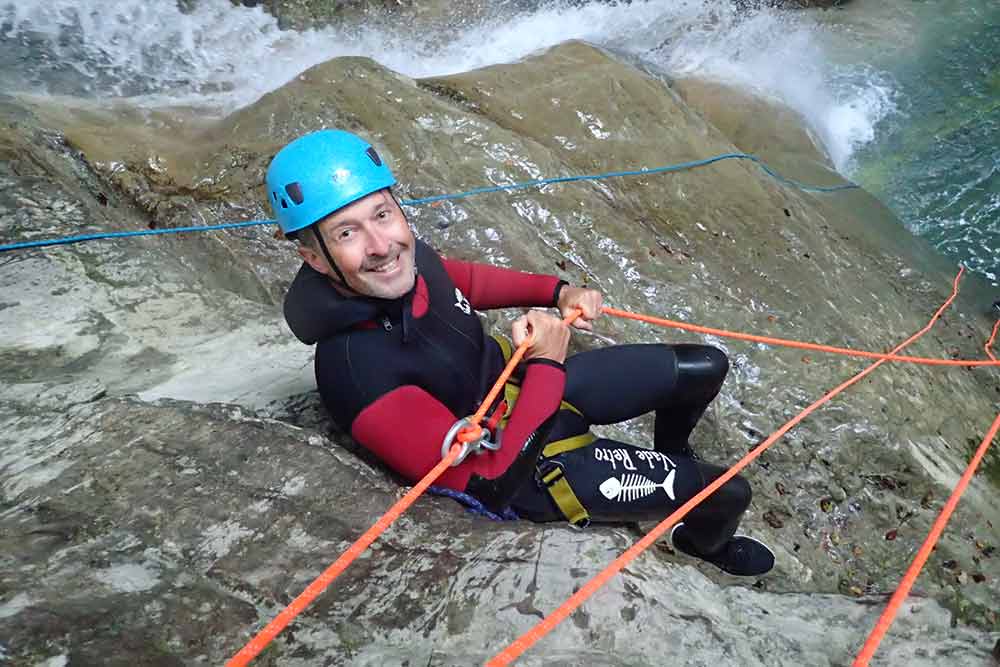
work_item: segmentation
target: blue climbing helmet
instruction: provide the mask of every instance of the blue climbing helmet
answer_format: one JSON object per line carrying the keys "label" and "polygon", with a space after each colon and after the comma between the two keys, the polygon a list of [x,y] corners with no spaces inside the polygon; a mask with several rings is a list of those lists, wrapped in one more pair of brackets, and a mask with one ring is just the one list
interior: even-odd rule
{"label": "blue climbing helmet", "polygon": [[377,152],[369,143],[349,132],[328,129],[309,133],[291,142],[279,151],[269,165],[266,177],[268,198],[282,232],[289,234],[309,227],[335,211],[374,192],[395,185],[394,177]]}

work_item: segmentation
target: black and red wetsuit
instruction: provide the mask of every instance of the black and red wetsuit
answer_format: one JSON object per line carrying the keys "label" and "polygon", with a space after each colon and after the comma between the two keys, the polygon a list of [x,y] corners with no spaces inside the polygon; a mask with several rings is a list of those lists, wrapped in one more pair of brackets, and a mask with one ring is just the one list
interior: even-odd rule
{"label": "black and red wetsuit", "polygon": [[[555,305],[562,282],[557,277],[518,272],[481,264],[444,259],[423,242],[416,241],[417,280],[411,292],[396,300],[341,296],[324,276],[303,264],[285,300],[285,316],[293,332],[306,344],[317,343],[315,366],[319,392],[334,421],[391,468],[409,480],[420,479],[440,461],[443,436],[459,418],[473,414],[505,364],[499,344],[484,332],[475,309]],[[656,414],[653,450],[602,438],[580,448],[544,459],[559,465],[581,503],[594,521],[658,520],[693,496],[725,469],[694,459],[687,438],[721,386],[729,365],[722,351],[706,345],[618,345],[573,355],[564,364],[533,358],[519,366],[521,391],[503,434],[501,450],[471,457],[445,472],[436,483],[476,496],[494,510],[511,504],[521,515],[541,522],[565,518],[535,474],[544,443],[587,433],[591,425],[616,423],[652,411]],[[736,476],[687,516],[686,523],[695,550],[706,555],[720,550],[732,536],[750,500],[749,484]],[[559,410],[563,398],[579,410]]]}
{"label": "black and red wetsuit", "polygon": [[[285,317],[297,337],[308,344],[318,343],[315,363],[317,383],[325,405],[335,422],[391,468],[409,480],[419,480],[440,461],[442,438],[457,419],[474,413],[506,363],[496,340],[485,334],[476,310],[515,306],[554,306],[560,281],[554,277],[511,271],[486,265],[443,259],[423,242],[417,240],[415,253],[418,276],[413,290],[401,299],[345,298],[333,288],[326,277],[304,264],[293,282],[285,302]],[[564,365],[540,358],[523,363],[522,393],[505,428],[501,451],[474,456],[445,472],[436,483],[461,491],[468,491],[470,479],[497,480],[510,468],[528,440],[557,410],[565,387]],[[523,479],[505,482],[506,501]],[[533,472],[533,459],[520,476],[525,478]],[[545,439],[536,436],[532,444],[538,450]],[[502,503],[504,498],[489,498],[483,502]]]}

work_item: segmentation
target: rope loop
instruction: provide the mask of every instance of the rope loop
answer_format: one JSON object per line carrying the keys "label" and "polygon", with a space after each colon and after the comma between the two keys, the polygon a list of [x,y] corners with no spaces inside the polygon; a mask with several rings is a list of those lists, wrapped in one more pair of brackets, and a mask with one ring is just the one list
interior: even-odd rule
{"label": "rope loop", "polygon": [[491,511],[476,498],[468,494],[444,487],[433,485],[428,488],[427,492],[437,496],[450,498],[461,504],[467,512],[496,522],[509,521],[515,521],[519,520],[519,516],[509,506],[498,513]]}
{"label": "rope loop", "polygon": [[470,452],[471,447],[469,442],[462,442],[458,440],[458,433],[471,429],[474,426],[468,417],[463,417],[454,423],[444,437],[441,446],[441,452],[442,460],[446,459],[453,444],[460,448],[458,456],[453,459],[451,463],[452,468],[463,462]]}

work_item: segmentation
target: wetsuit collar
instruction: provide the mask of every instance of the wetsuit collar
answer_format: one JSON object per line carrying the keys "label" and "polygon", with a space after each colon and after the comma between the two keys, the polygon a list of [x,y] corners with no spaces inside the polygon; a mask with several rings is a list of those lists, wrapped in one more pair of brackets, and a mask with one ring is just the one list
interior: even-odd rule
{"label": "wetsuit collar", "polygon": [[408,293],[396,299],[381,299],[364,296],[347,297],[338,292],[326,275],[303,263],[289,289],[284,302],[284,312],[286,320],[293,333],[304,343],[311,344],[355,328],[362,323],[375,322],[386,328],[401,324],[404,342],[411,327],[412,303],[417,281]]}

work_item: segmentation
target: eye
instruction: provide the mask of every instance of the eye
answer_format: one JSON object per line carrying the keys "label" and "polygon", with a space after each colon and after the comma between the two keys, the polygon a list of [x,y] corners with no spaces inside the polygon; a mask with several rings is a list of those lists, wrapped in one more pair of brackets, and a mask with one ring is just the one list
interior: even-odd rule
{"label": "eye", "polygon": [[377,213],[377,218],[381,221],[387,220],[392,216],[388,210],[382,210]]}
{"label": "eye", "polygon": [[350,227],[344,227],[337,231],[336,236],[336,240],[339,242],[348,240],[354,236],[354,229]]}

